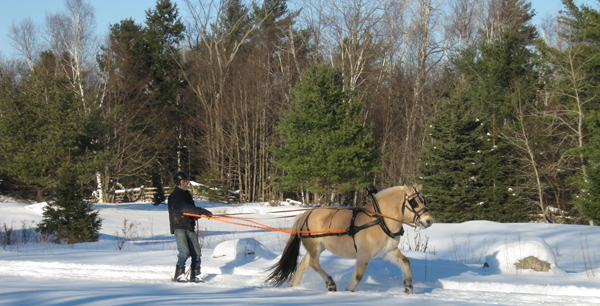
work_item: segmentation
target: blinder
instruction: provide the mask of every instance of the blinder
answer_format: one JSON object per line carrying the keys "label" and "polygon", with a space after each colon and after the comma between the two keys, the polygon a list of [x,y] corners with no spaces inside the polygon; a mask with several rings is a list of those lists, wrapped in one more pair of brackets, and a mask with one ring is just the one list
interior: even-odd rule
{"label": "blinder", "polygon": [[[424,213],[428,212],[428,209],[426,207],[426,201],[420,193],[414,188],[415,193],[409,196],[405,194],[405,200],[402,207],[402,214],[404,214],[405,208],[414,214],[413,223],[416,223]],[[418,199],[423,205],[423,209],[417,210],[419,208],[419,204]],[[410,207],[405,206],[407,201]]]}

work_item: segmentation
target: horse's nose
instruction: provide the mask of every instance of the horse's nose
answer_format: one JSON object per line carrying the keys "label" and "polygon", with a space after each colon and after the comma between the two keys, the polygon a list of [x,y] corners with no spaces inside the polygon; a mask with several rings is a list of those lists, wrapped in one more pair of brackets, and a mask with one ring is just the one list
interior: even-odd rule
{"label": "horse's nose", "polygon": [[426,222],[426,226],[429,227],[433,224],[433,220],[431,219],[427,219]]}

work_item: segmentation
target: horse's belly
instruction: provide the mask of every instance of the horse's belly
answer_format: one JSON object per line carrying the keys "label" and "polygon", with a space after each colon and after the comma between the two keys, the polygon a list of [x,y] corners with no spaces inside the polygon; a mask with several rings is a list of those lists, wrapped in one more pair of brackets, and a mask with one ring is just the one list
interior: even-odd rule
{"label": "horse's belly", "polygon": [[348,236],[338,237],[329,237],[323,238],[322,243],[325,249],[329,251],[333,254],[339,257],[350,258],[355,259],[357,254],[354,248],[354,244],[352,238]]}

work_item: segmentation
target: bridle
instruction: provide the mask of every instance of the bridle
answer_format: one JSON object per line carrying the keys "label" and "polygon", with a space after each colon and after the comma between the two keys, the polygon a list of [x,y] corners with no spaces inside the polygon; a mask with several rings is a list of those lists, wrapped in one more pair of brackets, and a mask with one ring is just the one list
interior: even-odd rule
{"label": "bridle", "polygon": [[[405,209],[413,213],[414,217],[413,218],[412,223],[415,224],[419,221],[422,215],[429,211],[426,207],[426,201],[423,197],[417,190],[414,186],[413,188],[415,193],[409,196],[405,192],[404,200],[402,206],[402,210],[401,212],[404,216]],[[417,202],[417,198],[423,204],[423,208],[417,210],[419,207],[419,203]],[[409,205],[405,205],[408,201]]]}

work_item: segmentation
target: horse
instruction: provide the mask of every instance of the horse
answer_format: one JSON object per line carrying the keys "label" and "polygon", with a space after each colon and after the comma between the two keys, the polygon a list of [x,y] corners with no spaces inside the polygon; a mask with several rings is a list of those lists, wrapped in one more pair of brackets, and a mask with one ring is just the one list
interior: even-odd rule
{"label": "horse", "polygon": [[[430,227],[434,221],[426,206],[426,201],[420,193],[423,185],[415,186],[394,186],[378,192],[374,191],[370,194],[373,200],[362,208],[338,207],[323,207],[310,210],[298,215],[294,220],[291,234],[279,261],[268,270],[273,270],[265,282],[277,288],[289,280],[290,287],[297,286],[310,265],[323,279],[328,291],[337,291],[337,286],[332,277],[323,270],[319,262],[320,254],[326,249],[335,255],[341,257],[356,259],[356,264],[351,281],[345,290],[353,292],[363,277],[366,268],[371,259],[378,257],[395,264],[402,270],[405,293],[412,293],[413,289],[411,272],[409,259],[400,252],[398,245],[403,232],[402,223],[411,223],[423,229]],[[307,252],[298,266],[297,264],[301,241]]]}

